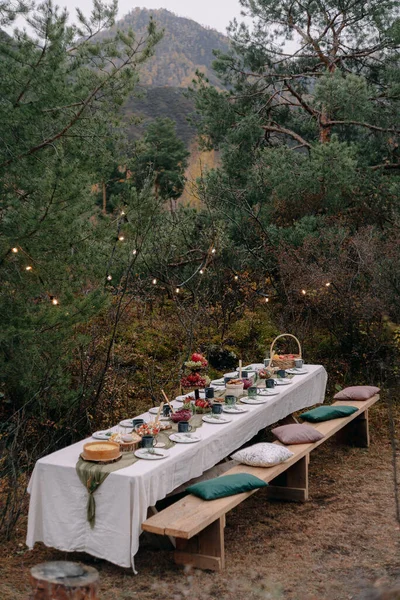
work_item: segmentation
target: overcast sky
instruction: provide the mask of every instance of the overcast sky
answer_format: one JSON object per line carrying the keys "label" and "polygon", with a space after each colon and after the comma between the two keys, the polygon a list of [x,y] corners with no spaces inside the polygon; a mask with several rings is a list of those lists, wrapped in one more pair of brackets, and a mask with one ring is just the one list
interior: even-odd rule
{"label": "overcast sky", "polygon": [[[133,0],[119,0],[119,19],[133,9],[138,6],[151,9],[164,8],[173,12],[180,16],[191,18],[199,23],[216,29],[223,33],[226,33],[226,28],[234,17],[240,17],[241,8],[238,0],[141,0],[137,3]],[[78,5],[85,14],[89,14],[92,6],[91,0],[54,0],[54,3],[62,7],[66,7],[72,19],[75,14],[75,9]]]}

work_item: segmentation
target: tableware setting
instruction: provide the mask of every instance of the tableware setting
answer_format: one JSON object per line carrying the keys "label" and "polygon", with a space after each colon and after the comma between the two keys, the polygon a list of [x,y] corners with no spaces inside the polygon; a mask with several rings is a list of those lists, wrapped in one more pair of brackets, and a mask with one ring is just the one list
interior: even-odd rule
{"label": "tableware setting", "polygon": [[176,443],[196,443],[202,440],[201,436],[195,433],[174,433],[169,436],[170,440]]}
{"label": "tableware setting", "polygon": [[113,431],[111,430],[106,430],[102,431],[99,431],[92,433],[91,437],[92,437],[97,440],[108,441],[113,433]]}
{"label": "tableware setting", "polygon": [[286,372],[290,374],[296,375],[300,375],[307,374],[308,372],[306,369],[302,368],[296,368],[296,367],[292,369],[288,369]]}
{"label": "tableware setting", "polygon": [[208,415],[204,415],[202,418],[203,421],[207,423],[216,424],[225,424],[231,422],[232,418],[228,418],[223,415],[214,414],[210,414]]}
{"label": "tableware setting", "polygon": [[[262,396],[274,396],[279,394],[281,392],[280,391],[273,388],[269,389],[265,388],[258,388],[257,395],[257,397]],[[243,401],[243,398],[240,400]]]}
{"label": "tableware setting", "polygon": [[282,378],[280,379],[276,379],[275,382],[275,386],[279,386],[292,384],[294,382],[290,379],[286,378]]}
{"label": "tableware setting", "polygon": [[224,413],[237,414],[248,412],[248,409],[245,407],[236,404],[234,405],[226,405],[222,408]]}
{"label": "tableware setting", "polygon": [[251,398],[245,397],[241,398],[240,402],[246,404],[253,405],[257,405],[264,404],[268,402],[268,398],[265,396],[258,396],[255,398]]}
{"label": "tableware setting", "polygon": [[162,459],[167,458],[169,454],[167,450],[151,448],[141,448],[136,450],[134,454],[138,458],[146,460],[158,460]]}

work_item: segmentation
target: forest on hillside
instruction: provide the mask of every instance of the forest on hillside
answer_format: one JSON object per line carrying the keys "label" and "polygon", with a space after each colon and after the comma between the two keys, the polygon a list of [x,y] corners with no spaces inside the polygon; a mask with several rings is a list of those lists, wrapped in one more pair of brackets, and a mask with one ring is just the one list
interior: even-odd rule
{"label": "forest on hillside", "polygon": [[[253,27],[231,26],[231,48],[214,30],[198,39],[192,22],[167,40],[160,30],[170,17],[163,11],[130,13],[124,22],[137,31],[115,26],[116,5],[99,3],[90,18],[78,11],[78,25],[71,25],[65,12],[46,1],[35,9],[0,5],[2,23],[9,26],[20,10],[29,15],[35,33],[17,31],[0,41],[2,143],[0,149],[0,267],[2,276],[0,354],[0,530],[9,539],[26,509],[26,483],[37,459],[86,435],[160,400],[160,388],[172,395],[178,391],[182,364],[195,349],[204,352],[215,377],[242,361],[262,360],[274,336],[287,330],[300,338],[307,362],[324,364],[330,374],[329,393],[348,384],[373,383],[389,390],[398,386],[400,363],[400,120],[399,19],[391,0],[351,1],[325,0],[293,5],[292,1],[241,0],[253,19]],[[219,163],[206,164],[195,175],[196,206],[181,205],[188,155],[189,127],[179,113],[174,121],[163,117],[163,102],[183,113],[190,104],[196,109],[195,123],[201,150],[219,153]],[[149,101],[160,116],[127,139],[126,116],[136,119]],[[148,85],[190,86],[190,100],[172,87],[156,94],[150,89],[146,100],[128,101]],[[153,59],[165,43],[174,48],[173,64]],[[281,39],[291,40],[296,32],[301,47],[290,55],[281,45]],[[211,49],[217,50],[212,75],[201,68],[193,84],[194,68],[211,61]],[[190,38],[198,53],[182,53]]]}

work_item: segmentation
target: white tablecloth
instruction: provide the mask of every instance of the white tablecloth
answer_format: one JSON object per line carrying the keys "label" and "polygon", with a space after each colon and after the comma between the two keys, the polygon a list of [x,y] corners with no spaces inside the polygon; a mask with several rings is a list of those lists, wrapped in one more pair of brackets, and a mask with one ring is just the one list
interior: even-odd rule
{"label": "white tablecloth", "polygon": [[177,444],[169,450],[168,458],[157,461],[140,460],[127,468],[111,473],[95,493],[96,505],[96,524],[92,530],[86,518],[87,491],[78,478],[75,466],[86,439],[47,456],[36,463],[28,488],[30,499],[27,540],[28,547],[32,548],[37,541],[63,551],[82,551],[124,567],[134,567],[134,557],[138,550],[142,523],[147,517],[147,509],[179,486],[209,469],[253,437],[259,430],[280,420],[294,412],[324,401],[327,375],[323,366],[306,365],[309,374],[295,376],[292,384],[279,387],[279,394],[270,398],[267,403],[258,406],[248,405],[249,412],[232,416],[232,421],[228,424],[220,425],[204,423],[200,430],[202,441],[194,444]]}

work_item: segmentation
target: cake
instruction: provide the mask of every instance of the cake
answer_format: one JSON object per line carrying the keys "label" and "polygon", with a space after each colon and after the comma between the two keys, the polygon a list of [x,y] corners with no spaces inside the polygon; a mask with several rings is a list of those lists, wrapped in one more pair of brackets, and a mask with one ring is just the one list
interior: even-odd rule
{"label": "cake", "polygon": [[85,444],[83,448],[83,458],[87,460],[102,461],[109,461],[118,458],[120,455],[120,444],[110,441],[105,441],[103,442],[90,442]]}

